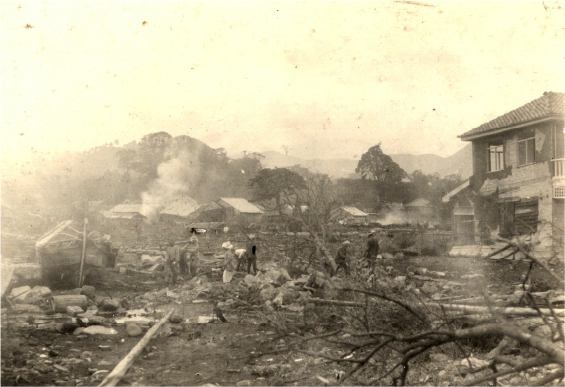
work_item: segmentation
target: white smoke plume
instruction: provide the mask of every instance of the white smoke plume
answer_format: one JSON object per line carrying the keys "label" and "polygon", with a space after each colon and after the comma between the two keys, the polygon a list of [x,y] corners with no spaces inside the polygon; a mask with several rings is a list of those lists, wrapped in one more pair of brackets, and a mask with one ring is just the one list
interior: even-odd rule
{"label": "white smoke plume", "polygon": [[403,212],[397,211],[391,211],[385,214],[383,218],[381,218],[378,222],[383,225],[400,224],[404,224],[408,222],[407,216]]}
{"label": "white smoke plume", "polygon": [[153,181],[149,187],[149,189],[141,194],[144,215],[151,221],[156,221],[161,210],[169,204],[176,200],[189,195],[199,174],[200,166],[196,155],[184,151],[179,153],[173,158],[159,165],[158,170],[158,178]]}

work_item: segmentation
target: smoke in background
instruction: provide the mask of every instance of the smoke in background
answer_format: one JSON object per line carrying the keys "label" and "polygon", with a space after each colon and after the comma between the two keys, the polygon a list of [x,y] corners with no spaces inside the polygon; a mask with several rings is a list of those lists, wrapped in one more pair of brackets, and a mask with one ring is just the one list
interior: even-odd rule
{"label": "smoke in background", "polygon": [[381,219],[378,222],[383,225],[399,224],[403,224],[407,223],[408,219],[406,215],[403,212],[399,211],[390,211]]}
{"label": "smoke in background", "polygon": [[[186,151],[180,151],[172,158],[158,166],[158,178],[151,182],[148,190],[140,194],[143,205],[143,213],[151,221],[156,221],[160,210],[176,200],[185,196],[190,196],[196,183],[199,178],[201,170],[201,166],[198,160],[198,153],[190,153]],[[174,148],[168,151],[174,152]]]}

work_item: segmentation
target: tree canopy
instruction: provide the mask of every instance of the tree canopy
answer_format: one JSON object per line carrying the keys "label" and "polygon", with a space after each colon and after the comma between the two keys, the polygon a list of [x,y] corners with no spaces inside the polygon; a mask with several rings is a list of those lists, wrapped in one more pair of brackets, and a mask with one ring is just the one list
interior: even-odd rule
{"label": "tree canopy", "polygon": [[253,189],[254,193],[255,199],[261,201],[266,201],[274,199],[279,207],[280,207],[282,197],[292,195],[298,190],[307,188],[304,178],[298,174],[286,168],[276,168],[274,169],[266,168],[260,170],[254,178],[250,179],[248,186]]}
{"label": "tree canopy", "polygon": [[364,179],[368,179],[384,183],[399,183],[408,175],[397,163],[393,161],[391,157],[383,153],[381,147],[380,143],[370,148],[362,156],[355,171],[358,174]]}

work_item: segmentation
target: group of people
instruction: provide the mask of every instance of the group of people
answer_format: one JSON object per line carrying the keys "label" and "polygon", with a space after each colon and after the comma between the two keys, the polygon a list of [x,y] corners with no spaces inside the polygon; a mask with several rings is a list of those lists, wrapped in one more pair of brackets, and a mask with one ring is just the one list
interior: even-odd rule
{"label": "group of people", "polygon": [[[350,251],[351,241],[345,240],[337,250],[335,261],[335,268],[331,265],[325,265],[327,270],[331,276],[336,275],[340,268],[345,271],[346,275],[350,275],[350,270],[348,262],[350,255]],[[379,243],[374,232],[368,233],[367,247],[364,253],[365,266],[369,268],[372,272],[376,264],[377,257],[379,253]]]}
{"label": "group of people", "polygon": [[246,247],[241,249],[237,249],[228,241],[221,246],[225,249],[225,261],[223,279],[224,282],[230,282],[234,272],[239,271],[243,268],[247,267],[247,273],[251,275],[251,269],[253,269],[253,274],[257,274],[257,245],[254,239],[250,238],[246,245]]}
{"label": "group of people", "polygon": [[[165,265],[168,283],[176,284],[179,272],[182,275],[196,276],[198,271],[199,253],[198,239],[195,230],[191,230],[191,239],[182,247],[176,245],[171,239],[165,253],[166,260]],[[225,261],[223,279],[224,282],[230,282],[234,273],[246,268],[247,274],[257,274],[257,245],[254,238],[250,238],[245,247],[237,250],[230,242],[223,243]],[[335,258],[335,266],[328,262],[324,265],[329,275],[334,277],[342,268],[346,275],[350,274],[349,262],[351,241],[345,240],[338,249]],[[367,247],[364,252],[364,265],[372,272],[376,265],[377,257],[379,253],[379,243],[373,231],[367,235]]]}
{"label": "group of people", "polygon": [[167,283],[175,285],[177,282],[178,274],[185,275],[196,276],[198,272],[199,252],[199,244],[196,232],[193,228],[189,241],[182,247],[177,246],[173,240],[169,240],[168,245],[165,251],[165,271],[167,279]]}

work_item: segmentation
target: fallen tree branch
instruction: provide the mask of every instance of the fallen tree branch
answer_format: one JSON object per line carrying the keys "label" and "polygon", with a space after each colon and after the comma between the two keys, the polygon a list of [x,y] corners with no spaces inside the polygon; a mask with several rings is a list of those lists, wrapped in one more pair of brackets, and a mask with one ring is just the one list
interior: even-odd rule
{"label": "fallen tree branch", "polygon": [[515,247],[527,257],[538,264],[548,272],[552,277],[556,279],[561,286],[565,285],[565,282],[563,278],[554,273],[554,271],[542,261],[537,258],[533,256],[528,252],[519,244],[507,239],[498,237],[498,239],[511,245]]}
{"label": "fallen tree branch", "polygon": [[512,247],[512,245],[508,244],[504,246],[504,247],[493,252],[484,257],[486,259],[490,258]]}
{"label": "fallen tree branch", "polygon": [[307,302],[311,303],[323,305],[333,305],[351,307],[365,307],[364,303],[350,301],[328,300],[313,298],[307,300],[309,301]]}
{"label": "fallen tree branch", "polygon": [[[509,316],[539,316],[540,313],[546,316],[552,316],[552,310],[548,309],[539,309],[539,314],[537,310],[531,308],[517,307],[493,307],[494,311],[501,314]],[[488,307],[477,306],[461,304],[443,304],[429,303],[428,306],[434,306],[441,305],[444,309],[453,310],[476,314],[487,314],[490,312]],[[561,317],[565,316],[565,309],[553,309],[555,315]]]}
{"label": "fallen tree branch", "polygon": [[369,290],[359,289],[348,287],[342,287],[341,290],[350,291],[356,292],[372,296],[386,300],[394,303],[406,309],[407,310],[424,323],[429,324],[428,319],[420,314],[415,308],[405,302],[385,294]]}
{"label": "fallen tree branch", "polygon": [[98,386],[116,386],[118,383],[125,375],[138,356],[160,328],[169,318],[175,310],[173,307],[159,322],[149,329],[145,335],[131,351],[120,362],[113,370]]}
{"label": "fallen tree branch", "polygon": [[514,367],[510,369],[491,374],[472,380],[462,385],[465,386],[475,386],[481,383],[508,375],[520,372],[536,366],[542,366],[551,363],[550,359],[546,357],[539,357],[524,362],[518,366]]}

